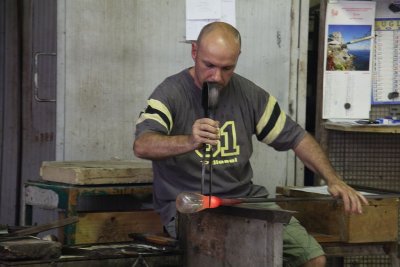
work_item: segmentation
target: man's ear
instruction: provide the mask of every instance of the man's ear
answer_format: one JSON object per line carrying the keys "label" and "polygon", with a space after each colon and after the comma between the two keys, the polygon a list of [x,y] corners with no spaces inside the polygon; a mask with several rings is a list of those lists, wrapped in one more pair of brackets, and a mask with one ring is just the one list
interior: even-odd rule
{"label": "man's ear", "polygon": [[193,41],[191,44],[191,55],[193,60],[195,60],[195,59],[197,55],[197,48],[198,50],[197,42]]}

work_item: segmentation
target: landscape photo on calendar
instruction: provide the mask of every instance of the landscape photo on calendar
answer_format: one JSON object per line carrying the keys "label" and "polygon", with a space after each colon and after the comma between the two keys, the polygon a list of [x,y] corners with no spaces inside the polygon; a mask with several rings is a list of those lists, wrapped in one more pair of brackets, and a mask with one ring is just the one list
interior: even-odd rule
{"label": "landscape photo on calendar", "polygon": [[371,47],[372,31],[372,25],[328,25],[328,29],[326,53],[326,71],[368,71],[370,68]]}

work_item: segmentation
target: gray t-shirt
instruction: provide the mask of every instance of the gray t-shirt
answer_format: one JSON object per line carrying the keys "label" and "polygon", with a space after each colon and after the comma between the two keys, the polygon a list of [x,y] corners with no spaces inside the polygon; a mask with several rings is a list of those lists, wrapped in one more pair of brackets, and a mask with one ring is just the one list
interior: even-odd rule
{"label": "gray t-shirt", "polygon": [[[252,137],[255,133],[258,140],[271,146],[277,150],[287,150],[293,148],[304,137],[305,131],[281,110],[275,98],[253,83],[235,73],[226,87],[222,89],[215,114],[215,119],[220,122],[220,144],[214,149],[213,158],[213,195],[221,197],[260,197],[269,195],[264,187],[252,183],[253,172],[249,160],[253,152]],[[150,96],[147,108],[141,113],[136,125],[136,138],[146,132],[155,132],[167,135],[190,135],[195,121],[200,118],[204,117],[204,111],[201,104],[202,94],[189,73],[188,69],[185,70],[164,80]],[[176,215],[175,200],[180,191],[200,192],[203,150],[197,150],[185,154],[161,160],[153,160],[154,183],[154,208],[160,213],[164,226]],[[205,193],[208,194],[208,185],[206,181]]]}

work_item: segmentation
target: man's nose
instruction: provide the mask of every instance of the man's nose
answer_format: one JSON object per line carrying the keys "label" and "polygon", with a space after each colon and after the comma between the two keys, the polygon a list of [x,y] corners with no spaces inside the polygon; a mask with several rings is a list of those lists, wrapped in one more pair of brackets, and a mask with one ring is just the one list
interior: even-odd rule
{"label": "man's nose", "polygon": [[222,70],[218,68],[215,68],[214,70],[213,77],[213,81],[216,82],[221,82],[222,80]]}

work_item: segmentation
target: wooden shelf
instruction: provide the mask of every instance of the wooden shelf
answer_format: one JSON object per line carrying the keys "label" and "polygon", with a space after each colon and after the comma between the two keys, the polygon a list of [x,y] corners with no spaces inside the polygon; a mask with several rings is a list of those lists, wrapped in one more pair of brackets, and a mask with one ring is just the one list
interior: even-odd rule
{"label": "wooden shelf", "polygon": [[325,129],[341,131],[352,132],[358,132],[379,133],[396,133],[394,134],[400,133],[400,125],[393,125],[371,124],[358,124],[342,122],[325,122],[324,125]]}

